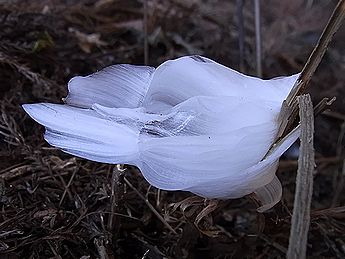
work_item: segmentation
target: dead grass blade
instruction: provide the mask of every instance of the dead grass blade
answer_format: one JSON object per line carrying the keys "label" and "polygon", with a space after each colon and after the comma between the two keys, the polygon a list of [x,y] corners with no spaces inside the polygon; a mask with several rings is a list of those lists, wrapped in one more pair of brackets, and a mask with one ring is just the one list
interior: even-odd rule
{"label": "dead grass blade", "polygon": [[261,24],[260,19],[261,21],[260,6],[260,0],[254,0],[255,20],[255,35],[256,55],[256,70],[257,76],[261,78],[262,76],[262,49],[261,44],[262,46],[261,33]]}
{"label": "dead grass blade", "polygon": [[143,19],[144,39],[144,64],[147,65],[148,65],[149,61],[149,55],[148,38],[148,0],[144,0],[143,3],[144,6],[143,7],[144,11],[143,9],[144,14]]}
{"label": "dead grass blade", "polygon": [[239,55],[239,63],[240,71],[244,73],[245,72],[244,61],[244,25],[243,8],[244,4],[243,0],[237,0],[236,5],[236,10],[238,29],[238,35]]}
{"label": "dead grass blade", "polygon": [[53,88],[57,86],[57,84],[53,81],[45,77],[38,73],[31,71],[28,67],[23,64],[21,64],[17,61],[16,61],[14,57],[11,57],[0,51],[0,63],[6,64],[16,69],[19,73],[30,81],[34,84],[37,84],[43,86],[47,88],[47,91],[52,91]]}
{"label": "dead grass blade", "polygon": [[297,96],[304,92],[311,78],[321,61],[334,35],[339,28],[345,16],[345,0],[340,0],[334,10],[332,15],[327,24],[317,44],[312,52],[301,73],[293,88],[289,94],[287,98],[287,104],[290,106]]}
{"label": "dead grass blade", "polygon": [[[111,191],[111,214],[108,219],[108,227],[109,231],[113,231],[114,229],[114,222],[116,221],[116,217],[115,212],[119,211],[120,202],[123,198],[123,192],[124,194],[123,185],[123,179],[125,171],[121,165],[117,165],[113,170],[112,174]],[[117,224],[118,226],[121,224]]]}
{"label": "dead grass blade", "polygon": [[198,214],[195,219],[194,224],[201,232],[209,236],[214,237],[218,235],[220,231],[216,230],[203,230],[200,225],[200,222],[205,218],[211,216],[211,213],[217,209],[218,208],[219,200],[213,199],[214,200],[209,200],[207,206],[199,213]]}
{"label": "dead grass blade", "polygon": [[106,251],[106,248],[105,248],[103,240],[100,238],[96,238],[95,240],[94,238],[94,243],[97,249],[98,255],[99,253],[99,258],[102,259],[108,259],[109,257]]}
{"label": "dead grass blade", "polygon": [[288,259],[292,259],[297,258],[301,259],[306,258],[307,240],[310,221],[310,208],[312,196],[313,184],[313,173],[315,165],[314,156],[313,138],[314,130],[314,119],[312,102],[309,94],[298,97],[298,100],[300,109],[301,129],[301,134],[300,138],[301,142],[300,153],[298,165],[298,169],[296,179],[296,185],[294,205],[291,227],[288,251],[287,256]]}
{"label": "dead grass blade", "polygon": [[325,209],[313,211],[311,214],[312,217],[316,217],[325,216],[337,218],[345,218],[345,206],[341,206],[339,207],[333,207]]}
{"label": "dead grass blade", "polygon": [[178,202],[171,204],[171,208],[170,213],[174,213],[179,207],[184,216],[189,216],[187,215],[186,214],[186,210],[191,207],[194,206],[201,206],[205,203],[204,202],[205,199],[198,196],[191,196],[187,198]]}
{"label": "dead grass blade", "polygon": [[124,182],[140,197],[145,203],[149,208],[156,216],[170,231],[176,235],[178,234],[176,232],[169,224],[161,215],[153,206],[136,188],[132,185],[126,177],[124,177]]}

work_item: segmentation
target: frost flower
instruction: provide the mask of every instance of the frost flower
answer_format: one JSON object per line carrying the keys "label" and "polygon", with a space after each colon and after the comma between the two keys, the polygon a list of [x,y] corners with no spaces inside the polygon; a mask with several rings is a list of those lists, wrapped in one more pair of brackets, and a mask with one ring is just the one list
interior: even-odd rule
{"label": "frost flower", "polygon": [[35,120],[46,127],[45,138],[48,143],[61,149],[65,152],[94,161],[116,164],[128,164],[137,166],[149,183],[158,188],[166,190],[186,190],[207,198],[238,198],[254,192],[264,203],[262,210],[268,209],[281,199],[281,185],[275,174],[279,158],[292,143],[298,138],[299,132],[295,131],[274,149],[269,155],[265,156],[273,142],[278,130],[278,117],[282,103],[291,89],[298,75],[267,80],[246,76],[206,58],[198,56],[188,56],[165,62],[156,69],[147,66],[121,65],[113,65],[86,77],[77,76],[71,79],[68,85],[69,93],[65,100],[65,105],[44,103],[23,105],[26,112]]}

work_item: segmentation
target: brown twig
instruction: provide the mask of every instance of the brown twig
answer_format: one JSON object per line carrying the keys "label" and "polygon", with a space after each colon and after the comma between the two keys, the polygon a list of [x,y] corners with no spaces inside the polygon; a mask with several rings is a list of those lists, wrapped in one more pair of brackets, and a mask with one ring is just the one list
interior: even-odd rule
{"label": "brown twig", "polygon": [[34,83],[35,86],[35,84],[46,87],[47,89],[51,91],[51,89],[57,88],[57,83],[49,79],[38,73],[31,71],[26,65],[22,64],[20,64],[16,59],[16,57],[10,56],[9,56],[3,52],[0,51],[0,63],[6,64],[14,68],[22,75],[30,81]]}
{"label": "brown twig", "polygon": [[315,165],[314,158],[313,136],[314,130],[314,118],[312,102],[309,94],[298,97],[298,100],[300,109],[301,129],[301,134],[300,138],[301,142],[300,153],[298,164],[298,169],[296,179],[296,186],[294,206],[292,218],[291,228],[287,258],[289,259],[298,258],[302,259],[306,257],[307,239],[310,221],[310,208],[312,196],[313,184],[313,173]]}
{"label": "brown twig", "polygon": [[148,0],[145,0],[143,1],[144,5],[144,19],[143,23],[144,31],[144,64],[147,65],[148,65],[149,61],[149,57],[148,40]]}
{"label": "brown twig", "polygon": [[338,205],[338,201],[342,193],[343,187],[344,189],[345,179],[345,158],[343,161],[342,169],[339,182],[338,183],[336,186],[334,194],[332,201],[332,203],[331,207],[336,207]]}
{"label": "brown twig", "polygon": [[244,69],[244,27],[243,8],[243,4],[244,6],[243,0],[237,0],[236,5],[237,22],[238,28],[238,35],[239,55],[239,64],[240,70],[241,72],[245,72]]}
{"label": "brown twig", "polygon": [[260,234],[258,237],[264,241],[269,245],[273,247],[279,251],[285,254],[286,254],[287,250],[285,247],[274,241],[271,241],[268,237],[263,234]]}
{"label": "brown twig", "polygon": [[100,259],[108,259],[109,257],[106,251],[106,249],[104,245],[104,242],[102,238],[95,238],[94,241],[94,243],[97,249],[98,254]]}
{"label": "brown twig", "polygon": [[[112,173],[111,190],[111,215],[109,216],[107,225],[109,231],[112,231],[114,227],[114,223],[116,215],[117,214],[115,214],[118,209],[119,205],[121,199],[123,199],[123,180],[125,169],[120,165],[116,165],[113,169]],[[121,224],[117,224],[118,227]]]}
{"label": "brown twig", "polygon": [[298,79],[292,89],[287,98],[287,105],[290,106],[297,96],[304,92],[310,80],[321,61],[334,35],[339,28],[345,16],[345,0],[340,0],[337,5],[332,14],[318,42],[308,59]]}
{"label": "brown twig", "polygon": [[293,127],[297,117],[298,111],[296,103],[296,97],[304,92],[311,78],[316,70],[322,59],[334,35],[339,28],[345,16],[345,0],[339,0],[339,1],[330,18],[322,34],[303,68],[299,77],[296,81],[292,89],[283,104],[282,107],[280,119],[280,125],[278,133],[276,138],[278,140],[288,132]]}
{"label": "brown twig", "polygon": [[343,152],[343,142],[345,135],[345,123],[344,121],[341,125],[340,130],[340,132],[338,136],[336,148],[336,154],[337,156],[341,156]]}
{"label": "brown twig", "polygon": [[124,180],[127,185],[141,198],[150,209],[157,217],[172,233],[177,234],[176,232],[160,214],[146,198],[132,185],[126,177],[124,177]]}
{"label": "brown twig", "polygon": [[340,217],[344,218],[345,216],[345,206],[342,206],[338,207],[333,207],[325,209],[318,210],[311,212],[311,216],[314,217],[323,216]]}
{"label": "brown twig", "polygon": [[[77,171],[78,170],[74,170],[74,171],[69,181],[65,187],[64,185],[65,189],[59,203],[59,206],[61,206],[63,202],[66,195],[66,194],[69,190],[70,185],[71,185]],[[61,174],[60,176],[62,177]],[[71,199],[71,196],[70,197]]]}
{"label": "brown twig", "polygon": [[261,37],[261,24],[260,20],[261,16],[260,9],[260,0],[254,0],[255,21],[255,35],[256,55],[256,70],[257,76],[261,78],[262,76],[262,56]]}
{"label": "brown twig", "polygon": [[58,259],[62,259],[62,257],[58,254],[56,250],[53,246],[50,241],[47,240],[46,242],[47,242],[50,248],[54,255],[54,258]]}
{"label": "brown twig", "polygon": [[[289,132],[290,132],[295,125],[298,124],[297,113],[298,115],[298,104],[296,99],[294,102],[292,102],[291,106],[287,106],[286,100],[285,102],[284,100],[280,114],[280,126],[278,132],[277,137],[278,141],[282,136],[284,136]],[[318,115],[323,113],[336,99],[336,96],[331,99],[327,98],[323,98],[314,108],[314,114],[315,118]]]}
{"label": "brown twig", "polygon": [[336,119],[345,121],[345,115],[337,112],[331,111],[327,111],[327,110],[323,112],[323,116],[324,115],[328,117]]}
{"label": "brown twig", "polygon": [[336,99],[336,97],[334,97],[330,99],[328,98],[323,98],[314,108],[314,115],[315,117],[318,116],[318,115],[323,113],[329,106],[333,104],[333,103]]}

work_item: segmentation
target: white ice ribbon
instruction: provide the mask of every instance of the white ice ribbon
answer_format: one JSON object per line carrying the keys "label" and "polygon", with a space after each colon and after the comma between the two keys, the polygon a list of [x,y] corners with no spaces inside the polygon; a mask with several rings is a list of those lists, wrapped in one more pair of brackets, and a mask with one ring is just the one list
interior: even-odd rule
{"label": "white ice ribbon", "polygon": [[267,80],[244,75],[206,58],[198,56],[189,56],[165,62],[156,69],[144,66],[122,65],[114,65],[86,77],[75,77],[69,81],[69,93],[65,100],[66,105],[40,103],[23,105],[26,112],[35,120],[46,127],[45,139],[52,145],[57,147],[68,153],[94,161],[117,164],[124,163],[137,166],[149,183],[164,190],[187,190],[207,198],[238,198],[256,191],[258,197],[269,193],[270,198],[266,202],[264,209],[268,209],[280,200],[281,186],[275,174],[279,158],[298,137],[298,129],[267,157],[263,159],[274,140],[278,129],[278,117],[282,103],[291,89],[298,75]]}

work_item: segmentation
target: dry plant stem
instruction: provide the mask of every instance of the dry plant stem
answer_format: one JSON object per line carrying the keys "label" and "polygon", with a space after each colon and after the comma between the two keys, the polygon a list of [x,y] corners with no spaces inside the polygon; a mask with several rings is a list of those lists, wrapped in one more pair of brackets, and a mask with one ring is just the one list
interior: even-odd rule
{"label": "dry plant stem", "polygon": [[197,215],[195,219],[194,224],[198,227],[199,224],[201,220],[213,212],[218,206],[219,200],[213,199],[211,200],[209,200],[207,206]]}
{"label": "dry plant stem", "polygon": [[[337,206],[338,200],[344,187],[345,177],[345,158],[343,161],[342,168],[342,172],[337,171],[333,176],[334,195],[333,196],[331,208]],[[341,157],[341,156],[343,152],[343,142],[345,134],[345,122],[343,122],[340,127],[340,131],[337,142],[336,155],[337,157]]]}
{"label": "dry plant stem", "polygon": [[136,188],[132,185],[126,177],[124,177],[124,182],[140,197],[150,209],[157,217],[172,233],[177,234],[176,232],[166,221],[153,206]]}
{"label": "dry plant stem", "polygon": [[50,248],[53,253],[55,258],[58,259],[62,259],[62,258],[57,252],[54,248],[50,241],[47,241],[48,244]]}
{"label": "dry plant stem", "polygon": [[345,158],[343,161],[342,170],[339,182],[336,187],[335,192],[333,198],[331,207],[335,207],[337,206],[339,202],[338,203],[340,196],[341,198],[342,191],[344,187],[345,181]]}
{"label": "dry plant stem", "polygon": [[283,246],[276,242],[272,241],[266,236],[263,234],[261,234],[257,236],[259,237],[259,238],[265,241],[265,242],[279,251],[285,254],[286,254],[287,251],[286,247]]}
{"label": "dry plant stem", "polygon": [[[298,108],[297,99],[293,102],[292,102],[291,106],[287,106],[285,100],[284,102],[281,109],[279,121],[280,121],[280,125],[276,139],[280,139],[281,137],[286,135],[298,122],[297,117],[298,112]],[[331,99],[327,98],[323,98],[314,108],[314,116],[318,116],[317,115],[322,113],[326,110],[328,106],[332,105],[332,103],[337,99],[334,97]]]}
{"label": "dry plant stem", "polygon": [[337,141],[336,155],[339,157],[342,155],[343,151],[343,145],[342,145],[345,135],[345,121],[341,124],[340,131]]}
{"label": "dry plant stem", "polygon": [[296,97],[305,91],[305,89],[309,82],[316,69],[320,63],[334,35],[339,28],[345,16],[345,0],[340,0],[337,5],[323,32],[317,44],[308,59],[298,79],[292,89],[287,98],[287,105],[290,106]]}
{"label": "dry plant stem", "polygon": [[339,120],[345,121],[345,115],[334,111],[327,111],[327,110],[323,112],[323,116],[324,115],[331,118]]}
{"label": "dry plant stem", "polygon": [[147,65],[148,65],[149,61],[148,59],[149,59],[148,41],[148,7],[148,0],[144,0],[144,20],[143,24],[144,28],[144,64]]}
{"label": "dry plant stem", "polygon": [[[77,171],[78,170],[74,170],[74,171],[68,183],[65,187],[65,189],[61,198],[60,203],[59,201],[59,206],[61,206],[63,202],[67,192],[69,191],[69,188],[72,183],[74,178]],[[70,198],[72,198],[71,196]]]}
{"label": "dry plant stem", "polygon": [[281,108],[278,120],[279,124],[278,134],[277,132],[276,140],[280,140],[282,137],[286,135],[286,132],[290,132],[288,130],[292,127],[291,118],[294,118],[293,114],[298,111],[297,107],[297,103],[295,102],[292,103],[289,107],[286,103],[286,101],[284,101]]}
{"label": "dry plant stem", "polygon": [[313,184],[313,173],[315,165],[314,156],[313,138],[314,128],[314,118],[312,102],[309,94],[298,97],[300,112],[299,112],[301,123],[301,134],[300,138],[301,142],[300,150],[300,154],[298,162],[298,169],[296,179],[296,187],[294,204],[291,227],[288,251],[287,256],[288,259],[301,259],[306,258],[307,239],[310,221],[310,208],[312,196]]}
{"label": "dry plant stem", "polygon": [[95,240],[94,238],[94,243],[97,249],[98,255],[99,253],[99,258],[102,259],[108,259],[109,257],[106,251],[106,249],[103,243],[104,243],[102,239],[103,238],[96,238]]}
{"label": "dry plant stem", "polygon": [[[119,211],[120,201],[122,200],[123,192],[123,179],[125,171],[125,169],[123,169],[123,165],[117,165],[113,168],[112,172],[111,191],[111,213],[108,219],[108,221],[107,226],[109,231],[113,231],[114,229],[114,223],[116,219],[116,215],[115,213]],[[117,224],[118,227],[121,224]]]}
{"label": "dry plant stem", "polygon": [[[333,179],[333,185],[335,190],[334,193],[331,207],[336,207],[338,203],[338,201],[341,195],[345,182],[345,159],[343,159],[342,170],[340,176],[339,173],[334,174]],[[336,153],[337,157],[341,157],[341,156],[343,152],[343,145],[342,145],[345,134],[345,122],[343,122],[341,126],[340,134],[339,134],[337,142],[337,146]]]}
{"label": "dry plant stem", "polygon": [[161,189],[157,189],[156,203],[156,207],[159,208],[161,203],[160,204],[161,196]]}
{"label": "dry plant stem", "polygon": [[345,206],[339,206],[341,207],[330,208],[319,210],[313,211],[311,214],[312,217],[325,216],[329,216],[336,217],[345,218]]}
{"label": "dry plant stem", "polygon": [[245,72],[244,69],[244,27],[243,8],[243,4],[244,6],[243,0],[237,0],[236,5],[237,20],[238,28],[238,35],[239,53],[239,64],[240,70],[241,72]]}
{"label": "dry plant stem", "polygon": [[323,237],[323,240],[328,247],[332,250],[335,255],[334,259],[335,258],[344,258],[344,253],[337,248],[337,244],[333,241],[335,241],[333,238],[329,237],[329,230],[326,229],[322,224],[316,223],[316,224],[320,231],[321,229],[320,233]]}
{"label": "dry plant stem", "polygon": [[331,98],[333,99],[325,98],[323,98],[314,108],[314,115],[315,117],[324,112],[328,107],[328,106],[332,105],[332,104],[336,99],[336,97]]}
{"label": "dry plant stem", "polygon": [[[68,196],[71,201],[73,200],[73,197],[71,192],[69,188],[61,174],[57,169],[56,172],[56,173],[62,184],[64,188],[64,194],[60,201],[59,205],[61,206],[61,205],[63,201],[64,195],[65,197],[65,192],[67,192]],[[49,167],[49,173],[50,171],[53,176],[54,174],[52,173],[52,169],[51,169],[49,164],[47,164],[48,169]],[[57,182],[57,179],[56,180]]]}
{"label": "dry plant stem", "polygon": [[306,10],[307,9],[311,8],[313,4],[313,0],[307,0],[306,6]]}
{"label": "dry plant stem", "polygon": [[261,78],[262,76],[262,56],[261,37],[261,24],[260,20],[261,16],[260,9],[260,0],[254,0],[255,20],[255,33],[256,53],[256,64],[257,76]]}
{"label": "dry plant stem", "polygon": [[4,64],[8,64],[8,65],[13,67],[22,75],[26,78],[34,83],[39,85],[44,86],[49,90],[55,87],[57,87],[57,84],[53,81],[45,77],[38,73],[31,71],[28,67],[24,65],[19,63],[16,59],[16,57],[10,56],[1,51],[0,52],[0,63]]}
{"label": "dry plant stem", "polygon": [[334,34],[339,28],[345,16],[345,0],[340,0],[337,5],[330,18],[318,42],[307,61],[298,79],[295,83],[287,98],[284,102],[282,106],[281,114],[280,119],[280,125],[279,130],[277,135],[277,139],[279,139],[287,133],[293,126],[295,122],[297,116],[297,112],[296,97],[304,92],[308,84],[316,69],[320,63],[326,51],[328,46],[332,39]]}

